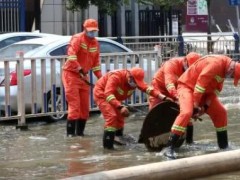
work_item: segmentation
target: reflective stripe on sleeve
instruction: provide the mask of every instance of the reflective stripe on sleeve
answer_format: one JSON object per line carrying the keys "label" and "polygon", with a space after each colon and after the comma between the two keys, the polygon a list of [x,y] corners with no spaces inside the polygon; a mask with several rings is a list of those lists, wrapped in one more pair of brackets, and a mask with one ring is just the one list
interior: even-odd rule
{"label": "reflective stripe on sleeve", "polygon": [[218,83],[223,82],[224,78],[223,78],[220,76],[216,75],[215,78]]}
{"label": "reflective stripe on sleeve", "polygon": [[116,99],[116,97],[112,94],[110,95],[106,98],[107,103],[108,101],[109,103],[112,99]]}
{"label": "reflective stripe on sleeve", "polygon": [[69,61],[73,61],[77,60],[77,56],[75,55],[72,55],[68,56],[67,60]]}
{"label": "reflective stripe on sleeve", "polygon": [[119,87],[118,86],[117,91],[120,95],[123,95],[124,94],[124,90],[123,90]]}
{"label": "reflective stripe on sleeve", "polygon": [[89,52],[96,52],[97,51],[97,47],[91,47],[90,49],[89,47]]}
{"label": "reflective stripe on sleeve", "polygon": [[175,85],[172,83],[171,83],[167,85],[166,88],[168,90],[172,88],[175,88]]}
{"label": "reflective stripe on sleeve", "polygon": [[92,68],[93,73],[95,71],[101,70],[101,67],[100,66],[96,66]]}
{"label": "reflective stripe on sleeve", "polygon": [[196,85],[195,88],[196,91],[200,93],[204,93],[205,92],[205,88],[202,87],[198,85]]}

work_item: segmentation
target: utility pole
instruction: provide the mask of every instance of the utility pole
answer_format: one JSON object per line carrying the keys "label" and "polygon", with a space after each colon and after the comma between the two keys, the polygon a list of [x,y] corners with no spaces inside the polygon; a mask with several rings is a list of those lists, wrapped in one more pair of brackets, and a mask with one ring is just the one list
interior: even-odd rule
{"label": "utility pole", "polygon": [[238,30],[237,31],[239,36],[240,34],[240,27],[239,14],[239,10],[240,0],[227,0],[229,1],[229,5],[231,6],[235,6],[236,11],[237,25]]}
{"label": "utility pole", "polygon": [[208,53],[212,53],[213,51],[213,44],[211,36],[211,28],[212,24],[211,17],[211,8],[210,10],[211,1],[209,0],[207,0],[208,15],[208,28],[207,32],[208,36],[207,37],[208,41],[207,45]]}
{"label": "utility pole", "polygon": [[238,30],[237,31],[239,36],[240,34],[240,26],[239,13],[239,7],[237,4],[235,7],[236,11],[237,23]]}

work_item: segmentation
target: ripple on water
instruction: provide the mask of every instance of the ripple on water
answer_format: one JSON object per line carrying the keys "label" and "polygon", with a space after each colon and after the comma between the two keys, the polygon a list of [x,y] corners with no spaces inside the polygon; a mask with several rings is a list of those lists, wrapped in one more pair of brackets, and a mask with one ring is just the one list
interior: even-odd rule
{"label": "ripple on water", "polygon": [[46,137],[36,136],[30,136],[29,139],[34,140],[38,140],[42,141],[43,140],[47,140],[47,138]]}

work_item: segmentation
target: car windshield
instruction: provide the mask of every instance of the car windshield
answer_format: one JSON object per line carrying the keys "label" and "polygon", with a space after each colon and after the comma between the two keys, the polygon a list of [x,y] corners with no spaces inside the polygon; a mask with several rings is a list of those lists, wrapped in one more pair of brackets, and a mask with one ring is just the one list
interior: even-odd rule
{"label": "car windshield", "polygon": [[24,53],[25,53],[29,51],[39,47],[43,45],[40,44],[15,44],[11,45],[6,47],[7,48],[0,49],[0,56],[1,58],[5,58],[16,57],[16,53],[20,51]]}
{"label": "car windshield", "polygon": [[100,44],[100,51],[101,53],[105,53],[120,52],[127,52],[126,50],[114,44],[107,42],[101,41],[103,42],[99,42]]}

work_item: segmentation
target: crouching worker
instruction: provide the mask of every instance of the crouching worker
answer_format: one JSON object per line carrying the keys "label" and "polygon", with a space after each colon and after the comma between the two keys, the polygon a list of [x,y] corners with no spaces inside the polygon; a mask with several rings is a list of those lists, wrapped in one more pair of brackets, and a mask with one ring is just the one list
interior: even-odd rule
{"label": "crouching worker", "polygon": [[[176,101],[178,101],[177,92],[177,81],[180,76],[193,64],[201,57],[201,55],[195,52],[190,52],[190,53],[183,57],[175,57],[170,59],[163,64],[158,70],[154,76],[153,80],[152,81],[152,86],[163,94],[175,100]],[[193,124],[190,120],[187,127],[186,139],[186,143],[189,144],[193,143]],[[162,101],[158,98],[153,97],[149,97],[149,110],[150,110],[156,105]]]}
{"label": "crouching worker", "polygon": [[120,103],[124,100],[128,99],[132,94],[136,88],[137,88],[146,93],[152,96],[157,97],[161,99],[165,99],[167,97],[154,90],[144,82],[144,71],[140,68],[135,67],[129,70],[126,69],[110,71],[96,82],[93,93],[94,93],[94,99],[102,114],[105,120],[104,128],[103,143],[103,147],[106,149],[114,149],[114,143],[115,135],[118,139],[123,136],[124,121],[125,117],[129,117],[129,112],[128,108]]}
{"label": "crouching worker", "polygon": [[226,149],[228,146],[227,123],[227,112],[217,96],[223,88],[224,79],[227,77],[234,78],[234,85],[237,86],[238,81],[240,77],[240,63],[233,62],[231,58],[223,55],[208,55],[210,56],[205,56],[192,65],[178,80],[178,89],[177,89],[179,101],[180,108],[180,112],[171,128],[171,134],[169,138],[168,144],[168,148],[164,149],[163,154],[167,157],[174,159],[176,158],[175,150],[177,142],[181,135],[185,133],[186,127],[191,117],[195,118],[200,116],[204,113],[208,114],[210,117],[216,130],[217,139],[218,145],[220,149]]}

